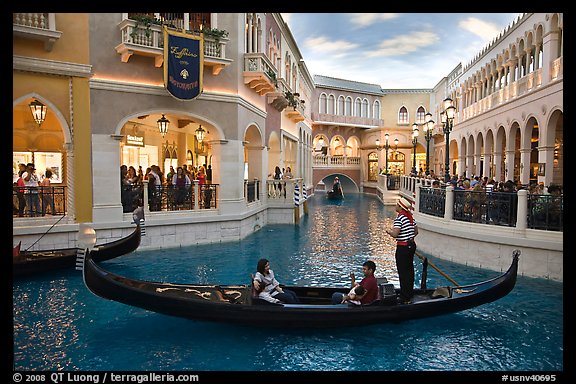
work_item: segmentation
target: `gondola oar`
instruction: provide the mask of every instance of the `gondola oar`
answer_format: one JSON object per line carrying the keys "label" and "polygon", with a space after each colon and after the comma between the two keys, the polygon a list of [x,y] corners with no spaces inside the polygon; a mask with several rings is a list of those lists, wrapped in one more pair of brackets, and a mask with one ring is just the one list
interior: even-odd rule
{"label": "gondola oar", "polygon": [[[443,276],[451,282],[458,287],[460,287],[461,286],[446,274],[442,271],[430,261],[428,259],[428,264],[431,266]],[[425,260],[426,259],[417,252],[415,253],[421,260]]]}

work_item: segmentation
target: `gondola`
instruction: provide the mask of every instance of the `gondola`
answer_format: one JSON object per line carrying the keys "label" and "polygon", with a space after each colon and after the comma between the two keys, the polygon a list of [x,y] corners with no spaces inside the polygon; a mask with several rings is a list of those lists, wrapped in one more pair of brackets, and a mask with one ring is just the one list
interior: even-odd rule
{"label": "gondola", "polygon": [[[73,268],[76,264],[76,260],[78,252],[78,248],[70,248],[46,250],[20,251],[18,246],[14,247],[13,256],[13,276],[17,277],[34,275],[46,272],[60,269]],[[105,261],[133,251],[140,245],[141,237],[141,230],[140,225],[137,225],[135,230],[129,236],[104,244],[95,246],[91,253],[92,259],[98,261]]]}
{"label": "gondola", "polygon": [[95,295],[132,306],[163,314],[197,320],[205,320],[263,327],[301,328],[306,327],[344,327],[413,320],[458,312],[498,300],[508,294],[515,286],[517,275],[519,251],[514,251],[511,265],[505,273],[497,277],[480,283],[461,286],[447,286],[434,289],[415,289],[415,295],[411,303],[405,304],[396,302],[399,291],[393,284],[380,283],[379,298],[372,304],[359,306],[344,304],[333,305],[330,300],[334,292],[348,293],[349,288],[327,287],[285,286],[298,294],[301,304],[272,304],[255,297],[251,285],[221,285],[177,284],[137,280],[121,276],[106,270],[93,259],[89,252],[85,258],[83,272],[85,285]]}
{"label": "gondola", "polygon": [[344,198],[343,197],[343,193],[341,188],[337,188],[336,190],[330,190],[326,192],[326,195],[328,199],[336,200]]}

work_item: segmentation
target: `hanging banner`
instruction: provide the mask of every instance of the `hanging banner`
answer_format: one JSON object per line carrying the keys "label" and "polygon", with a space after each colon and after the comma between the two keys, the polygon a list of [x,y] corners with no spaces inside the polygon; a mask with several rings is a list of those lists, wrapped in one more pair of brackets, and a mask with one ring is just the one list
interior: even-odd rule
{"label": "hanging banner", "polygon": [[164,83],[167,90],[170,94],[178,99],[185,100],[191,100],[199,96],[202,91],[203,69],[204,50],[202,37],[171,30],[164,26]]}

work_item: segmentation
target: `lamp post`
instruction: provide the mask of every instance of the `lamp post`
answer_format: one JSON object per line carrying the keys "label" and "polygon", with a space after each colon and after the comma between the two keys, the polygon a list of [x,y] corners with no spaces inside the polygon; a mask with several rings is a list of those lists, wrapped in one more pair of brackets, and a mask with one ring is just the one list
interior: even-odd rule
{"label": "lamp post", "polygon": [[386,158],[385,165],[385,173],[388,174],[388,152],[390,147],[389,142],[389,134],[387,133],[385,133],[385,147],[384,145]]}
{"label": "lamp post", "polygon": [[424,136],[426,140],[426,169],[425,173],[427,176],[430,174],[429,167],[429,143],[432,137],[432,131],[434,127],[435,122],[432,119],[432,115],[429,111],[425,116],[425,121],[423,129],[424,129]]}
{"label": "lamp post", "polygon": [[413,162],[412,173],[417,176],[416,163],[416,147],[418,142],[418,138],[417,138],[419,133],[418,126],[415,122],[412,126],[413,130],[412,137],[413,148],[414,152],[413,157]]}
{"label": "lamp post", "polygon": [[450,178],[449,163],[449,135],[452,129],[456,109],[453,105],[452,99],[448,97],[443,102],[444,111],[440,114],[443,127],[443,131],[446,138],[445,159],[445,183],[449,182]]}

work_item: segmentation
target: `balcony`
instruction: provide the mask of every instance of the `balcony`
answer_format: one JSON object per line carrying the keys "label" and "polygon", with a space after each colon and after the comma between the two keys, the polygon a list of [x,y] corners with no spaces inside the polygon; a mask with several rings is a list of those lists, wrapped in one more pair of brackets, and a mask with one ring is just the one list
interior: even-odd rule
{"label": "balcony", "polygon": [[[121,43],[115,47],[117,53],[121,55],[121,61],[125,63],[129,60],[132,55],[148,56],[154,58],[154,65],[159,68],[163,65],[164,55],[164,43],[162,25],[152,24],[149,29],[138,27],[136,21],[129,19],[125,19],[118,25],[121,32]],[[210,68],[213,75],[218,75],[222,69],[231,64],[233,60],[226,58],[226,45],[229,40],[228,38],[222,37],[217,40],[213,37],[209,36],[204,36],[204,66]]]}
{"label": "balcony", "polygon": [[304,105],[298,102],[296,106],[290,106],[286,111],[287,116],[294,122],[297,123],[301,121],[305,120],[304,111]]}
{"label": "balcony", "polygon": [[[462,122],[475,117],[490,110],[492,110],[522,96],[538,90],[543,85],[543,70],[540,68],[535,71],[528,74],[486,96],[474,103],[463,109],[461,119],[457,118],[457,122]],[[553,62],[550,68],[550,81],[563,80],[563,56]]]}
{"label": "balcony", "polygon": [[337,155],[332,156],[328,155],[323,155],[319,154],[313,156],[313,168],[343,168],[360,169],[360,157],[356,157]]}
{"label": "balcony", "polygon": [[39,40],[44,43],[44,49],[49,52],[52,51],[53,45],[60,39],[62,32],[56,30],[55,15],[54,13],[13,13],[13,35],[27,39]]}
{"label": "balcony", "polygon": [[332,125],[336,124],[348,126],[356,126],[364,128],[374,128],[384,126],[384,120],[380,119],[364,117],[351,116],[347,116],[328,114],[313,112],[312,115],[312,119],[318,124],[323,124],[321,123]]}
{"label": "balcony", "polygon": [[265,95],[276,91],[277,80],[277,72],[276,70],[264,53],[244,53],[244,70],[243,74],[244,78],[244,83],[260,95]]}
{"label": "balcony", "polygon": [[288,106],[289,102],[284,93],[290,90],[284,79],[281,78],[276,81],[276,89],[272,92],[267,93],[267,99],[268,103],[272,105],[275,109],[281,112]]}

